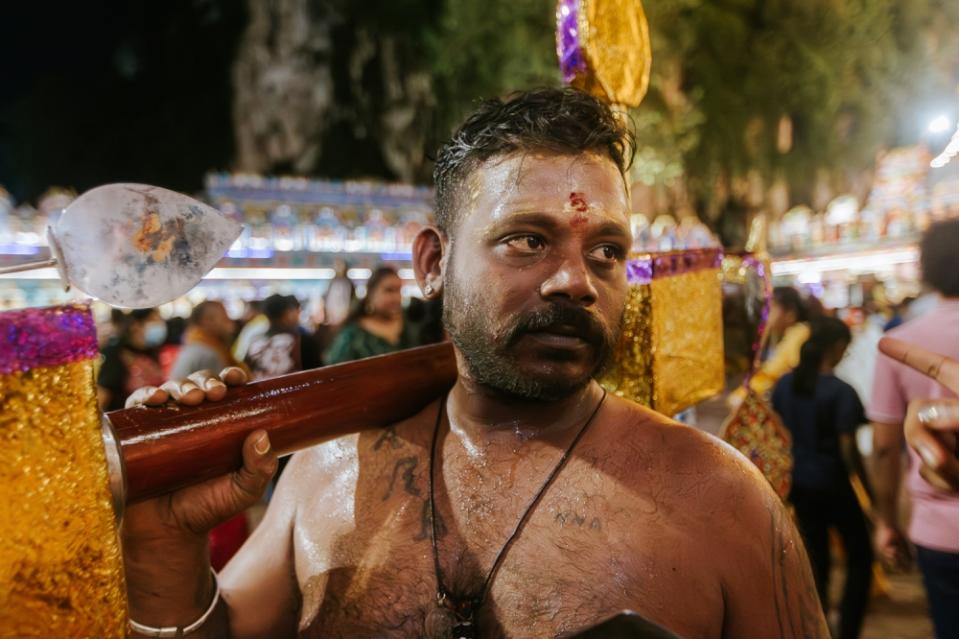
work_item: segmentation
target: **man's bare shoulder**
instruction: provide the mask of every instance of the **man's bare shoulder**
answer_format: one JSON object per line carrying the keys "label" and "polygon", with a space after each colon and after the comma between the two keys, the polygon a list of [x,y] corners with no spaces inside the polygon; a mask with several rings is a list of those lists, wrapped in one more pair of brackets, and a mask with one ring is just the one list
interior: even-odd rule
{"label": "man's bare shoulder", "polygon": [[596,438],[594,446],[604,449],[603,464],[607,472],[615,473],[620,481],[631,487],[640,498],[653,492],[660,500],[682,508],[689,514],[698,513],[696,519],[711,527],[721,526],[724,521],[742,523],[739,518],[745,512],[761,517],[778,500],[763,476],[742,454],[715,436],[681,423],[627,400],[610,396],[610,413],[604,424],[602,439]]}
{"label": "man's bare shoulder", "polygon": [[662,464],[667,464],[675,472],[698,472],[711,474],[718,480],[748,485],[765,482],[761,475],[745,457],[721,439],[696,428],[683,424],[631,401],[611,396],[609,400],[611,412],[607,427],[608,433],[619,445],[615,447],[624,462],[634,460],[636,455],[642,458],[655,458]]}
{"label": "man's bare shoulder", "polygon": [[[603,437],[594,439],[594,447],[606,450],[601,460],[607,474],[614,474],[618,484],[629,488],[634,508],[643,514],[645,523],[659,524],[660,530],[679,531],[671,538],[679,546],[686,540],[695,540],[695,547],[706,553],[698,567],[702,575],[713,574],[718,578],[726,608],[724,627],[728,636],[827,637],[807,560],[801,541],[777,495],[756,467],[729,445],[715,437],[624,400],[613,398]],[[635,535],[642,535],[643,527],[637,525]]]}

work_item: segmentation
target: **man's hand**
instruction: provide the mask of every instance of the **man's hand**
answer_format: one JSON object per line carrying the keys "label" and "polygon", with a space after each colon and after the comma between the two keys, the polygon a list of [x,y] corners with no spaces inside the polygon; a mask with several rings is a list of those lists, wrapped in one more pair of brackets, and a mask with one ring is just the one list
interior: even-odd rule
{"label": "man's hand", "polygon": [[[959,459],[957,455],[957,435],[959,431],[959,400],[953,399],[927,400],[913,400],[909,405],[905,423],[905,435],[910,447],[914,449],[922,461],[920,473],[925,480],[938,489],[951,492],[959,492]],[[880,351],[936,381],[955,393],[959,394],[959,363],[946,357],[896,339],[886,337],[879,342]]]}
{"label": "man's hand", "polygon": [[161,387],[147,386],[134,391],[127,399],[125,404],[127,408],[138,406],[160,406],[172,398],[175,402],[190,406],[199,404],[206,400],[219,401],[225,396],[228,386],[242,385],[248,381],[244,371],[237,367],[227,367],[217,377],[208,370],[197,371],[184,379],[167,381]]}
{"label": "man's hand", "polygon": [[[131,506],[127,511],[124,521],[125,533],[135,536],[142,532],[152,536],[163,530],[173,535],[192,535],[204,537],[209,530],[256,503],[261,496],[277,467],[277,456],[272,452],[267,432],[255,431],[246,438],[243,448],[244,466],[235,472],[176,492],[170,495]],[[218,401],[225,396],[228,386],[241,385],[247,381],[245,372],[232,366],[216,377],[209,371],[199,371],[182,380],[170,380],[159,388],[147,387],[135,391],[127,401],[127,407],[139,405],[152,406],[162,405],[170,399],[185,405],[196,405],[204,401]]]}
{"label": "man's hand", "polygon": [[[163,496],[127,506],[121,529],[131,617],[140,623],[152,626],[186,626],[201,614],[212,598],[206,534],[216,526],[253,505],[259,500],[277,467],[277,456],[272,450],[267,432],[260,430],[250,434],[243,444],[243,467],[233,473]],[[246,374],[239,368],[227,368],[218,377],[205,370],[195,373],[184,380],[171,380],[161,386],[138,389],[127,401],[127,406],[158,406],[170,400],[187,405],[223,399],[229,386],[246,383]],[[211,619],[210,636],[216,636],[216,621]]]}

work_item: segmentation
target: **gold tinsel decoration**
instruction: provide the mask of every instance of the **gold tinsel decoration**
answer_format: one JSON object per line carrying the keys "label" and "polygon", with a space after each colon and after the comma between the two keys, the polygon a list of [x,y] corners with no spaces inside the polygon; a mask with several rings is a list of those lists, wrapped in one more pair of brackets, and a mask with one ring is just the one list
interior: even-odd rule
{"label": "gold tinsel decoration", "polygon": [[651,288],[649,284],[642,285],[630,285],[623,320],[621,337],[610,367],[601,380],[602,384],[609,392],[649,407],[653,407],[653,364],[651,302]]}
{"label": "gold tinsel decoration", "polygon": [[653,376],[654,384],[653,407],[666,415],[672,415],[722,392],[725,382],[722,318],[722,292],[718,269],[707,269],[654,280],[652,284],[652,309],[654,356]]}
{"label": "gold tinsel decoration", "polygon": [[118,638],[126,635],[126,599],[121,556],[108,485],[106,465],[94,388],[92,358],[76,362],[0,375],[0,527],[0,638]]}
{"label": "gold tinsel decoration", "polygon": [[[650,407],[666,415],[673,415],[723,391],[725,381],[722,314],[722,293],[717,251],[691,250],[668,254],[634,255],[631,259],[650,263],[650,280],[630,282],[621,338],[610,368],[600,381],[610,392]],[[656,262],[682,262],[687,258],[694,265],[689,268],[655,269]]]}
{"label": "gold tinsel decoration", "polygon": [[564,78],[574,86],[620,108],[639,106],[648,89],[652,59],[648,24],[641,0],[559,0],[557,4],[557,49]]}

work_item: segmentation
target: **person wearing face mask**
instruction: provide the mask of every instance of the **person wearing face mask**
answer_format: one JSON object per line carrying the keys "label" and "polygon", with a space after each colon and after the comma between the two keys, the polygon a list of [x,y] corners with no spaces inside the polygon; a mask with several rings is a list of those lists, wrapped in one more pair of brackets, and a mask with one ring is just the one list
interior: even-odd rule
{"label": "person wearing face mask", "polygon": [[119,332],[101,351],[102,362],[97,377],[98,404],[101,410],[109,411],[123,408],[125,400],[135,389],[145,386],[160,387],[165,378],[158,356],[159,349],[166,341],[167,327],[156,308],[134,310],[125,315],[119,325]]}
{"label": "person wearing face mask", "polygon": [[401,292],[402,282],[395,269],[384,266],[377,269],[368,280],[366,297],[357,303],[330,347],[326,360],[329,365],[388,353],[415,346],[403,313]]}

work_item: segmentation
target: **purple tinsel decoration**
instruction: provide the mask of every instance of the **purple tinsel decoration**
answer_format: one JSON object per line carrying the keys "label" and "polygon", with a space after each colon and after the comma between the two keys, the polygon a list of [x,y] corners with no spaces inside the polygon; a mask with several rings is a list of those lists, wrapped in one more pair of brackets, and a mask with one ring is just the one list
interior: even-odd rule
{"label": "purple tinsel decoration", "polygon": [[36,368],[56,366],[96,357],[98,352],[95,324],[89,306],[78,304],[56,307],[15,310],[0,313],[0,374],[31,370]]}
{"label": "purple tinsel decoration", "polygon": [[573,81],[575,77],[586,73],[586,62],[579,31],[579,14],[581,9],[579,0],[559,0],[557,7],[557,30],[556,34],[557,48],[557,53],[564,82],[569,83]]}
{"label": "purple tinsel decoration", "polygon": [[649,254],[642,257],[628,260],[626,265],[627,273],[627,281],[631,284],[649,284],[653,279],[673,276],[705,269],[716,269],[721,267],[723,252],[719,249],[692,249]]}
{"label": "purple tinsel decoration", "polygon": [[653,275],[653,269],[652,260],[649,256],[639,259],[632,259],[628,260],[626,266],[627,276],[627,280],[629,284],[643,285],[651,283]]}

